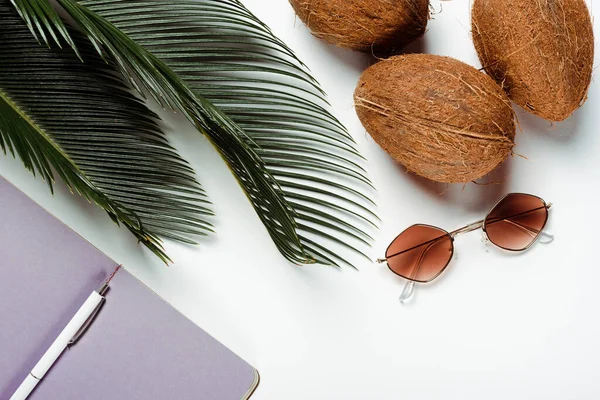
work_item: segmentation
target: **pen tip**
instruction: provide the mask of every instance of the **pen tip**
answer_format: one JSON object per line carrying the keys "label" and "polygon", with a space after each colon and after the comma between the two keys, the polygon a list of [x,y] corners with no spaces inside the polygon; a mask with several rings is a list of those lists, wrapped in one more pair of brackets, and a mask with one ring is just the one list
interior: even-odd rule
{"label": "pen tip", "polygon": [[106,284],[110,283],[110,282],[122,266],[122,264],[118,266],[110,276],[106,282]]}

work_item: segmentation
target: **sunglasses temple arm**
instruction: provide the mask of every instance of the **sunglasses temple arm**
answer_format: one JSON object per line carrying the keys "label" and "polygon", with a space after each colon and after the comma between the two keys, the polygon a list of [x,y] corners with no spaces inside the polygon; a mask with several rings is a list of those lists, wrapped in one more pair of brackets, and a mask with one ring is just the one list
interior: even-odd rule
{"label": "sunglasses temple arm", "polygon": [[[400,302],[404,304],[408,302],[414,293],[416,282],[412,281],[407,281],[403,290],[399,298]],[[548,244],[554,240],[554,235],[550,233],[542,231],[540,235],[540,243],[544,244]]]}
{"label": "sunglasses temple arm", "polygon": [[407,281],[407,282],[399,298],[400,302],[404,305],[412,296],[413,295],[416,283],[413,281]]}
{"label": "sunglasses temple arm", "polygon": [[539,242],[543,244],[548,244],[554,241],[555,237],[554,235],[548,232],[542,231],[540,235]]}
{"label": "sunglasses temple arm", "polygon": [[531,228],[509,219],[503,220],[512,224],[516,227],[521,229],[525,232],[533,236],[539,235],[539,243],[546,244],[550,243],[555,239],[554,235],[548,232],[543,231],[539,232],[539,231]]}
{"label": "sunglasses temple arm", "polygon": [[[400,302],[404,304],[411,298],[414,292],[416,282],[408,280],[399,298]],[[383,263],[387,261],[388,260],[384,258],[380,258],[375,261],[380,264]]]}
{"label": "sunglasses temple arm", "polygon": [[[405,285],[404,289],[399,298],[400,302],[404,305],[411,298],[414,293],[416,282],[411,280],[409,280]],[[428,251],[435,245],[435,241],[430,243],[429,243],[421,253],[418,260],[416,268],[412,272],[412,278],[416,277],[422,265],[424,259]]]}

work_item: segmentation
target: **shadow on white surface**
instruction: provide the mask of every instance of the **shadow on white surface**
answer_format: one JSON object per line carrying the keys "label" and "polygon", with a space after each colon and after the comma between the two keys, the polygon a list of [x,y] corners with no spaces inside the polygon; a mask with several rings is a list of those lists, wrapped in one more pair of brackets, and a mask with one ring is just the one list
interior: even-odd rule
{"label": "shadow on white surface", "polygon": [[406,171],[405,167],[397,164],[397,168],[402,171],[411,183],[419,189],[425,191],[433,198],[440,199],[449,205],[454,205],[470,211],[486,213],[505,195],[510,183],[513,157],[510,157],[492,172],[482,178],[476,183],[471,182],[466,184],[450,184],[435,182],[412,173]]}
{"label": "shadow on white surface", "polygon": [[517,113],[517,118],[520,124],[522,130],[528,134],[533,134],[541,136],[544,139],[565,143],[575,141],[580,134],[581,120],[589,118],[586,114],[590,112],[588,107],[581,108],[575,111],[573,115],[563,122],[552,123],[542,118],[527,112],[514,103],[515,109]]}
{"label": "shadow on white surface", "polygon": [[361,72],[372,64],[375,60],[369,55],[355,52],[328,44],[311,36],[311,38],[314,42],[314,46],[318,52],[322,52],[325,56],[330,56],[335,59],[330,64],[336,64],[340,63],[344,65],[344,67],[357,72]]}
{"label": "shadow on white surface", "polygon": [[428,53],[428,39],[427,32],[424,36],[416,40],[410,44],[405,47],[400,54],[426,53]]}

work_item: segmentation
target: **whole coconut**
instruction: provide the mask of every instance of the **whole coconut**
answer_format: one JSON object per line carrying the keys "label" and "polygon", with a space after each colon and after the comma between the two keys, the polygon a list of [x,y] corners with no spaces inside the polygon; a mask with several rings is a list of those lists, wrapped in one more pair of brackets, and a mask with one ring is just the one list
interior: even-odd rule
{"label": "whole coconut", "polygon": [[362,124],[380,146],[410,171],[435,181],[448,183],[469,182],[486,175],[506,159],[512,152],[516,130],[513,110],[506,94],[489,76],[466,64],[452,58],[425,54],[412,54],[393,57],[373,65],[362,74],[354,95],[355,107]]}
{"label": "whole coconut", "polygon": [[309,28],[313,35],[332,44],[358,51],[386,54],[393,53],[424,34],[429,16],[429,0],[289,0],[299,17]]}
{"label": "whole coconut", "polygon": [[567,118],[585,101],[591,80],[594,56],[593,28],[589,12],[584,0],[475,0],[472,9],[472,29],[475,46],[485,71],[504,87],[511,99],[528,111],[551,121],[561,121]]}

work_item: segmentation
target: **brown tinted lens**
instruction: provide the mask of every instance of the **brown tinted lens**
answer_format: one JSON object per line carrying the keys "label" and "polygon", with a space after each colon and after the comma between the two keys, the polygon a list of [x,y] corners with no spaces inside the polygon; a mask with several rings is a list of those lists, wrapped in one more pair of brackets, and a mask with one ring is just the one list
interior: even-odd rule
{"label": "brown tinted lens", "polygon": [[520,251],[525,249],[535,241],[543,229],[546,223],[548,214],[546,205],[543,200],[534,196],[522,194],[510,194],[501,201],[490,213],[486,218],[485,223],[485,230],[488,236],[489,240],[498,246],[508,250]]}
{"label": "brown tinted lens", "polygon": [[449,262],[453,253],[453,243],[449,235],[446,231],[433,227],[421,225],[415,225],[410,227],[398,236],[389,247],[386,252],[387,263],[392,271],[404,278],[419,282],[429,282],[439,275]]}

